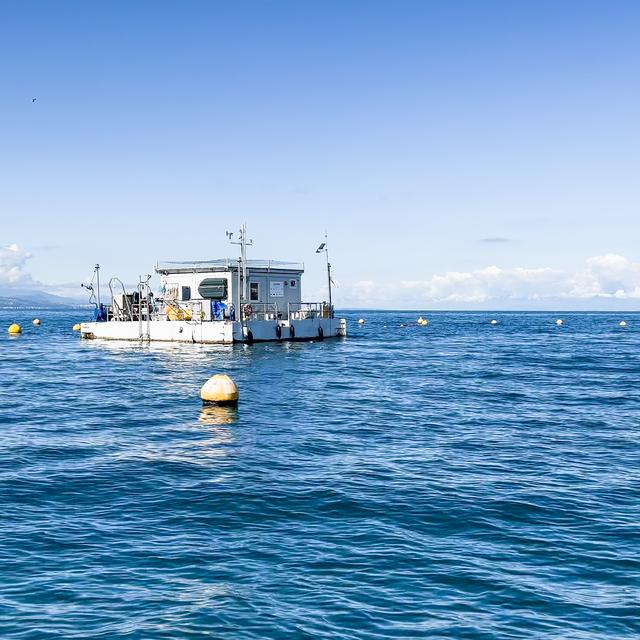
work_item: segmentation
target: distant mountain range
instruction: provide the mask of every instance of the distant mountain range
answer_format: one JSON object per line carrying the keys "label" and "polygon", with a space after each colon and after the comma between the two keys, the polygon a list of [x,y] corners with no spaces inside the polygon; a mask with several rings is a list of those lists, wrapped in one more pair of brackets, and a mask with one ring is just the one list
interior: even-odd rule
{"label": "distant mountain range", "polygon": [[14,290],[0,290],[0,308],[47,308],[87,306],[87,301],[49,294],[43,291],[23,290],[18,291]]}

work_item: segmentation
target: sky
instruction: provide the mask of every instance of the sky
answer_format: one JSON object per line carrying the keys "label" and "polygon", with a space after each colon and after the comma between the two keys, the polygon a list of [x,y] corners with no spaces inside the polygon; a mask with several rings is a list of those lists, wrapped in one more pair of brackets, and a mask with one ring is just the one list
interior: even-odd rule
{"label": "sky", "polygon": [[224,234],[246,222],[254,242],[248,257],[305,261],[305,299],[326,299],[325,257],[314,252],[327,231],[338,306],[423,309],[640,308],[640,3],[614,1],[435,1],[212,2],[38,2],[0,3],[0,291],[32,288],[77,297],[98,261],[105,279],[113,275],[133,284],[158,261],[236,257]]}

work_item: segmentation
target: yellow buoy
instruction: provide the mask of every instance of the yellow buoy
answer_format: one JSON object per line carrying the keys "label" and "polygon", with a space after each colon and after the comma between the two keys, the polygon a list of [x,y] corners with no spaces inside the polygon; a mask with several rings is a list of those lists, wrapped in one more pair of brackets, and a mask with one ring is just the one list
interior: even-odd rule
{"label": "yellow buoy", "polygon": [[563,320],[561,319],[557,319],[555,322],[556,325],[558,326],[562,326],[563,324]]}
{"label": "yellow buoy", "polygon": [[495,319],[492,319],[490,322],[491,325],[497,325],[498,323],[499,322]]}
{"label": "yellow buoy", "polygon": [[239,392],[236,384],[230,377],[224,374],[216,374],[209,379],[202,387],[200,391],[201,400],[206,404],[208,403],[220,405],[236,405],[239,399]]}
{"label": "yellow buoy", "polygon": [[35,326],[40,326],[41,322],[40,319],[36,318],[31,323]]}
{"label": "yellow buoy", "polygon": [[362,318],[361,318],[358,320],[358,324],[362,325],[365,324],[365,320]]}
{"label": "yellow buoy", "polygon": [[73,331],[80,331],[81,329],[81,325],[80,323],[76,323],[73,327]]}
{"label": "yellow buoy", "polygon": [[627,325],[626,321],[623,320],[619,322],[619,326],[622,327],[626,327]]}
{"label": "yellow buoy", "polygon": [[177,321],[190,321],[192,318],[192,314],[190,309],[183,309],[177,306],[171,305],[166,307],[167,318],[168,320]]}
{"label": "yellow buoy", "polygon": [[11,335],[17,335],[21,333],[21,327],[18,323],[14,323],[10,325],[8,329],[8,333]]}
{"label": "yellow buoy", "polygon": [[429,325],[428,324],[428,320],[423,318],[421,315],[417,320],[417,324],[423,326]]}

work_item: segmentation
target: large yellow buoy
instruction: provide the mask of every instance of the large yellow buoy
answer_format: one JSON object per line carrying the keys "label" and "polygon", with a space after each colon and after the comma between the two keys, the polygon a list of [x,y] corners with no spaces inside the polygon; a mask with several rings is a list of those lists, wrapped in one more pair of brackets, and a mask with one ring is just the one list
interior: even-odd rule
{"label": "large yellow buoy", "polygon": [[210,403],[220,405],[234,405],[238,403],[239,397],[239,392],[236,384],[228,375],[222,374],[216,374],[209,379],[202,387],[200,391],[201,400],[206,404]]}
{"label": "large yellow buoy", "polygon": [[169,305],[166,309],[167,319],[174,321],[190,321],[192,318],[192,314],[190,309],[183,309],[177,306]]}
{"label": "large yellow buoy", "polygon": [[81,325],[80,323],[76,323],[73,327],[73,331],[80,331],[81,329]]}
{"label": "large yellow buoy", "polygon": [[16,323],[12,323],[8,328],[8,333],[11,335],[17,335],[21,333],[21,326]]}
{"label": "large yellow buoy", "polygon": [[562,326],[564,323],[562,319],[557,319],[555,322],[556,325],[558,326]]}
{"label": "large yellow buoy", "polygon": [[33,318],[32,324],[35,326],[40,326],[41,322],[40,319],[36,318],[34,320]]}

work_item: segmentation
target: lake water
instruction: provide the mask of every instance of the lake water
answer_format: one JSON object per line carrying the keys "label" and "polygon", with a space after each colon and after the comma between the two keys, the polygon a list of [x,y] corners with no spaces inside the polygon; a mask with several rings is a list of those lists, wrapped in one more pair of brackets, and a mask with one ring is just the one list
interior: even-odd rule
{"label": "lake water", "polygon": [[[243,347],[82,342],[70,327],[82,317],[76,312],[38,312],[42,327],[30,325],[36,312],[0,312],[0,322],[0,637],[21,639],[318,638],[332,639],[449,638],[619,639],[640,637],[640,314],[563,314],[565,326],[555,327],[553,314],[433,313],[428,328],[415,325],[415,312],[348,312],[350,337],[340,341]],[[206,379],[217,371],[233,376],[241,390],[239,409],[202,408],[197,392]],[[5,329],[15,319],[23,324],[24,334],[11,339]]]}

